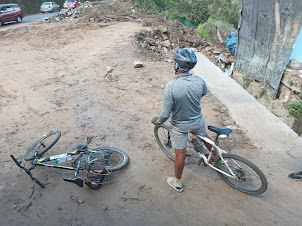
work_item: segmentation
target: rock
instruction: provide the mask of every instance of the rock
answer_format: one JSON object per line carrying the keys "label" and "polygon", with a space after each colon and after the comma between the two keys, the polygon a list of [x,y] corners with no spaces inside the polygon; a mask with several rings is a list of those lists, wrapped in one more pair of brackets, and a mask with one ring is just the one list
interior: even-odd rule
{"label": "rock", "polygon": [[139,61],[134,61],[134,68],[141,68],[145,65],[141,62]]}
{"label": "rock", "polygon": [[161,87],[163,90],[165,87],[165,85],[162,84]]}
{"label": "rock", "polygon": [[170,40],[166,40],[161,43],[163,47],[170,47],[171,45],[171,44]]}
{"label": "rock", "polygon": [[150,49],[155,52],[158,50],[156,46],[151,46]]}
{"label": "rock", "polygon": [[232,125],[232,121],[231,120],[227,120],[225,121],[224,121],[223,125],[226,126]]}
{"label": "rock", "polygon": [[166,27],[164,27],[162,31],[162,34],[168,33],[168,28]]}
{"label": "rock", "polygon": [[213,52],[213,54],[220,54],[222,52],[220,50],[216,49],[214,49]]}
{"label": "rock", "polygon": [[114,72],[113,71],[114,69],[112,67],[108,66],[107,65],[106,70],[108,73]]}
{"label": "rock", "polygon": [[111,72],[107,72],[105,76],[105,81],[108,82],[113,82],[118,81],[118,79],[116,75],[115,75]]}
{"label": "rock", "polygon": [[146,38],[146,43],[150,45],[150,46],[154,46],[157,45],[155,40],[151,38],[147,37],[149,38]]}
{"label": "rock", "polygon": [[162,39],[165,40],[169,40],[169,35],[167,34],[162,34]]}
{"label": "rock", "polygon": [[294,70],[301,70],[302,68],[302,63],[299,62],[299,61],[292,59],[292,61],[291,59],[288,65],[288,66]]}
{"label": "rock", "polygon": [[83,201],[85,200],[79,199],[77,200],[78,204],[83,204],[85,202]]}

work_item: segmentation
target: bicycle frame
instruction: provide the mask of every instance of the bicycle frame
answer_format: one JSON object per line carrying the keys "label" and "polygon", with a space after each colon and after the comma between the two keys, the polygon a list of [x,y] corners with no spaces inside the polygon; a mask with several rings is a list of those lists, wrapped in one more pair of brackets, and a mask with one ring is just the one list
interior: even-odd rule
{"label": "bicycle frame", "polygon": [[[86,151],[81,151],[75,150],[77,151],[65,153],[53,156],[52,156],[45,158],[37,158],[33,161],[33,165],[45,166],[49,167],[65,169],[72,170],[85,170],[80,167],[80,163],[83,155]],[[44,163],[50,161],[63,157],[71,156],[76,155],[78,155],[79,153],[80,155],[77,159],[73,161],[74,163],[78,160],[77,166],[76,167],[60,165],[50,164]]]}
{"label": "bicycle frame", "polygon": [[[233,172],[230,168],[226,161],[223,158],[222,153],[228,153],[222,149],[217,145],[218,141],[217,137],[215,142],[204,136],[200,134],[191,134],[206,142],[212,145],[212,148],[208,157],[205,156],[205,154],[197,151],[197,154],[198,152],[200,158],[203,159],[204,163],[212,168],[217,171],[218,171],[223,174],[232,178],[237,179],[236,175]],[[212,154],[215,148],[218,152],[220,157],[224,164],[226,164],[227,167],[231,174],[231,175],[217,168],[209,163],[210,160],[213,154]],[[240,167],[236,162],[236,161],[233,160],[235,163],[236,164]],[[191,142],[190,138],[188,138],[188,141]]]}

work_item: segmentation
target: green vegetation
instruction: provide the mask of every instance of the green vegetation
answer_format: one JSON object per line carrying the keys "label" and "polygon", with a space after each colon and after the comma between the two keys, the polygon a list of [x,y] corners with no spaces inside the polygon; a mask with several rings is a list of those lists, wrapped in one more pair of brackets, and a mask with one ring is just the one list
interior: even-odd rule
{"label": "green vegetation", "polygon": [[217,20],[212,17],[211,17],[204,23],[199,25],[196,31],[196,32],[200,34],[206,39],[210,41],[217,42],[218,42],[218,40],[216,36],[217,32],[217,29],[225,32],[230,33],[233,31],[233,27],[232,27],[226,22],[219,20]]}
{"label": "green vegetation", "polygon": [[[196,24],[202,24],[206,22],[211,18],[212,21],[224,21],[224,23],[228,23],[233,25],[234,27],[238,27],[239,15],[239,0],[134,0],[133,2],[135,6],[147,10],[148,13],[161,15],[166,17],[168,19],[175,19],[175,13],[186,17],[186,19]],[[180,19],[184,19],[183,17]]]}
{"label": "green vegetation", "polygon": [[172,20],[181,20],[185,19],[185,16],[177,12],[175,13],[173,13],[171,17]]}
{"label": "green vegetation", "polygon": [[302,100],[301,98],[298,100],[293,100],[286,106],[289,110],[290,113],[296,116],[302,116]]}
{"label": "green vegetation", "polygon": [[202,37],[208,40],[212,39],[211,38],[210,33],[211,31],[211,27],[206,23],[202,23],[204,24],[200,24],[197,29],[196,32],[200,34],[201,34]]}
{"label": "green vegetation", "polygon": [[268,91],[264,88],[261,88],[260,92],[259,93],[259,98],[263,97],[267,92]]}
{"label": "green vegetation", "polygon": [[290,80],[288,81],[290,86],[293,86],[294,84],[293,80]]}
{"label": "green vegetation", "polygon": [[244,85],[243,86],[245,89],[250,86],[251,83],[254,82],[254,79],[251,77],[247,75],[244,75],[243,79],[244,81]]}

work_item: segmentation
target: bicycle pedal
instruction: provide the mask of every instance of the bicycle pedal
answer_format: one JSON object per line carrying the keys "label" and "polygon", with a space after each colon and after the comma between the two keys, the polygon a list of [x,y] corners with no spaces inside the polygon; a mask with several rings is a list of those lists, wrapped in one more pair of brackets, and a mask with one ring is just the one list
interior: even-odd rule
{"label": "bicycle pedal", "polygon": [[83,187],[83,183],[84,183],[83,179],[79,177],[75,177],[77,178],[63,178],[64,180],[65,181],[73,183],[79,186],[79,187]]}

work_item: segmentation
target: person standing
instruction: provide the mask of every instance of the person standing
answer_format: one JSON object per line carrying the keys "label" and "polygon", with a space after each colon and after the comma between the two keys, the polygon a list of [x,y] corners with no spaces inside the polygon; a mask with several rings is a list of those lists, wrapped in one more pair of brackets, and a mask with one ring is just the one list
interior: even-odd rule
{"label": "person standing", "polygon": [[[188,137],[188,132],[193,132],[209,137],[206,133],[205,122],[201,109],[200,102],[201,98],[208,93],[206,82],[201,78],[197,76],[192,76],[189,72],[197,64],[197,58],[194,52],[189,49],[185,48],[177,51],[174,55],[174,62],[175,60],[174,68],[176,76],[176,79],[169,82],[165,86],[162,110],[159,117],[155,117],[151,120],[153,124],[158,125],[164,123],[171,115],[169,132],[170,132],[172,145],[175,150],[176,156],[174,168],[175,177],[168,177],[167,183],[178,192],[183,192],[183,185],[181,181],[186,155],[186,149]],[[209,151],[211,149],[211,145],[205,142],[204,142]]]}

